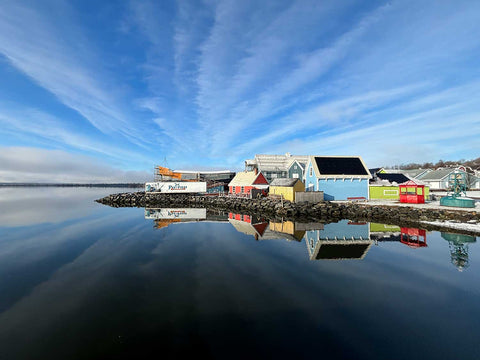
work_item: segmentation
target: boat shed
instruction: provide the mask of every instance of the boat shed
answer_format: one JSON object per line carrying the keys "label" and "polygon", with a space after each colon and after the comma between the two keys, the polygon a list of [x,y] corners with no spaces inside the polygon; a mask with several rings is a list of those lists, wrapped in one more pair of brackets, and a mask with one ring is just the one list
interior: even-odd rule
{"label": "boat shed", "polygon": [[278,195],[283,196],[283,199],[293,202],[295,201],[295,192],[305,192],[305,186],[301,180],[297,178],[286,178],[280,179],[282,178],[278,178],[273,180],[270,184],[269,193],[271,195]]}
{"label": "boat shed", "polygon": [[261,172],[255,171],[248,171],[238,172],[232,180],[228,185],[229,189],[229,194],[244,196],[250,196],[252,192],[252,189],[264,190],[265,192],[269,186],[268,182]]}
{"label": "boat shed", "polygon": [[307,164],[305,178],[306,191],[323,191],[325,200],[367,200],[369,197],[369,180],[372,176],[360,156],[310,156]]}

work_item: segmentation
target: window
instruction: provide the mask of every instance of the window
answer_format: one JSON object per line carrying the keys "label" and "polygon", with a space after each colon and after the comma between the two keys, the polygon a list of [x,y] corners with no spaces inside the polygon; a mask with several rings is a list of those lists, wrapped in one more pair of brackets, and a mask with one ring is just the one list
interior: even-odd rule
{"label": "window", "polygon": [[241,193],[244,193],[244,187],[242,185],[241,189]]}
{"label": "window", "polygon": [[309,169],[309,176],[312,177],[313,175],[313,169],[311,166]]}
{"label": "window", "polygon": [[385,190],[383,191],[384,195],[394,195],[394,196],[398,195],[398,190]]}

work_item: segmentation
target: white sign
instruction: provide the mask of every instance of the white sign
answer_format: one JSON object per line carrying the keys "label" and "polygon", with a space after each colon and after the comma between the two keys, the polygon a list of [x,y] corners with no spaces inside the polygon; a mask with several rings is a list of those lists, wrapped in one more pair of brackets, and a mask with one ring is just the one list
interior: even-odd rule
{"label": "white sign", "polygon": [[150,193],[150,192],[173,193],[205,193],[207,188],[207,182],[173,182],[151,182],[145,184],[145,192]]}

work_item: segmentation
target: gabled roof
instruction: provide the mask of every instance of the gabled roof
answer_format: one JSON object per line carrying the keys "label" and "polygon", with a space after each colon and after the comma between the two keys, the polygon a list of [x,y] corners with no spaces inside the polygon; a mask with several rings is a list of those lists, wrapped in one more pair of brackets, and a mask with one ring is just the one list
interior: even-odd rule
{"label": "gabled roof", "polygon": [[228,185],[229,186],[251,186],[255,184],[263,184],[268,185],[268,183],[265,179],[261,172],[256,173],[255,171],[244,171],[242,172],[238,172]]}
{"label": "gabled roof", "polygon": [[448,176],[451,173],[457,170],[458,171],[460,171],[454,168],[446,168],[444,169],[439,169],[432,171],[428,173],[422,177],[421,178],[422,181],[430,181],[441,180]]}
{"label": "gabled roof", "polygon": [[395,174],[396,173],[377,173],[377,177],[380,179],[389,181],[391,183],[396,182],[394,183],[400,184],[406,182],[410,180],[408,177],[403,174],[399,173]]}
{"label": "gabled roof", "polygon": [[310,156],[310,161],[312,164],[317,177],[340,177],[351,176],[365,178],[371,178],[371,175],[360,156]]}
{"label": "gabled roof", "polygon": [[245,162],[246,165],[256,165],[260,171],[286,171],[293,160],[297,160],[300,164],[308,162],[308,156],[304,155],[291,155],[287,153],[283,155],[257,154],[256,154],[254,159],[247,159]]}
{"label": "gabled roof", "polygon": [[425,186],[425,185],[418,181],[413,180],[409,180],[405,182],[398,185],[407,186]]}
{"label": "gabled roof", "polygon": [[275,178],[270,184],[270,186],[289,187],[293,187],[296,183],[300,181],[301,183],[301,180],[297,178]]}
{"label": "gabled roof", "polygon": [[305,162],[301,162],[296,159],[291,160],[288,164],[287,167],[287,169],[290,169],[292,165],[296,163],[297,164],[303,169],[301,170],[305,170],[306,164],[308,161],[308,157],[307,155],[307,160]]}
{"label": "gabled roof", "polygon": [[385,169],[382,167],[380,168],[375,168],[369,169],[369,171],[372,176],[378,173],[380,171]]}

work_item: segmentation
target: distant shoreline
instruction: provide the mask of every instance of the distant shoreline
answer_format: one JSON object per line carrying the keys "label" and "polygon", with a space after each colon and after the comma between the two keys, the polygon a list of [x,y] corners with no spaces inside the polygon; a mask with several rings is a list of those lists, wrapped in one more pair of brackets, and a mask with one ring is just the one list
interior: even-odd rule
{"label": "distant shoreline", "polygon": [[146,185],[143,183],[99,183],[89,184],[67,183],[0,183],[0,187],[119,187],[138,188],[142,188]]}

